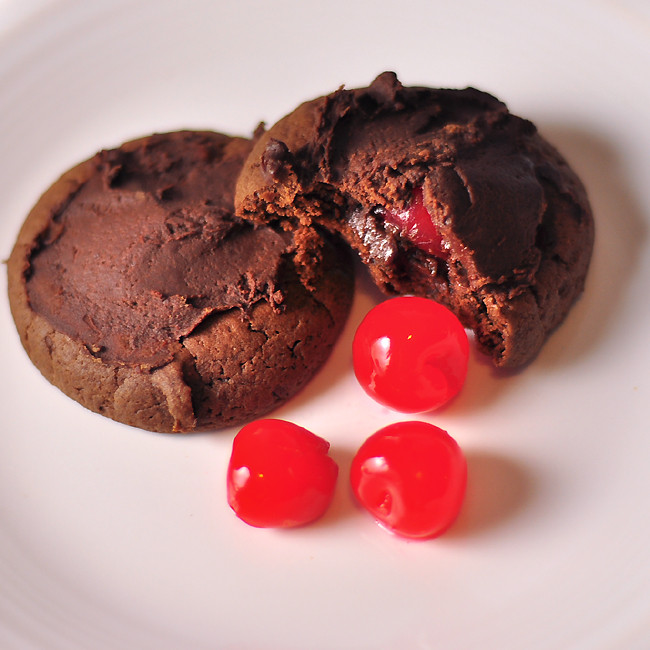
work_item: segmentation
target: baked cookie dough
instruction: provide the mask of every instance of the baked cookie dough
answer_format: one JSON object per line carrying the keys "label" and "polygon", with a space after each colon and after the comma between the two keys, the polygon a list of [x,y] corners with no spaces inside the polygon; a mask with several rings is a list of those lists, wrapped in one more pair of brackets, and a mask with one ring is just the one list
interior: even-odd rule
{"label": "baked cookie dough", "polygon": [[235,203],[238,214],[257,223],[280,223],[286,229],[318,224],[340,234],[357,251],[379,287],[389,294],[426,295],[450,307],[467,328],[474,330],[479,347],[500,367],[520,367],[535,357],[550,333],[560,324],[583,288],[593,246],[594,224],[583,184],[557,151],[540,136],[533,124],[510,113],[504,104],[492,96],[471,88],[461,90],[403,87],[393,73],[383,73],[367,88],[339,91],[303,104],[259,137],[237,183]]}
{"label": "baked cookie dough", "polygon": [[186,131],[149,136],[98,154],[67,172],[43,195],[26,219],[8,262],[9,296],[13,316],[27,354],[47,379],[85,407],[126,424],[159,432],[182,432],[220,428],[248,421],[273,409],[295,394],[324,363],[345,321],[351,303],[353,280],[349,255],[332,237],[307,228],[287,232],[243,222],[232,215],[235,180],[252,145],[251,141],[210,132]]}

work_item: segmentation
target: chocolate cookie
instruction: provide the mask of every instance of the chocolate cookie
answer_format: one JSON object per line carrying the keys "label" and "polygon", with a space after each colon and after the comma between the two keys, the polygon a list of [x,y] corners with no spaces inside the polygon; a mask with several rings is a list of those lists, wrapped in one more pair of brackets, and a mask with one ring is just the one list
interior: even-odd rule
{"label": "chocolate cookie", "polygon": [[478,343],[498,367],[522,366],[536,355],[548,335],[563,319],[582,290],[591,255],[594,235],[593,219],[583,185],[558,152],[539,135],[533,123],[512,115],[504,104],[489,94],[470,88],[462,90],[403,87],[393,73],[383,73],[367,88],[338,91],[302,105],[259,138],[237,183],[235,203],[239,214],[256,222],[281,223],[285,229],[317,223],[339,233],[357,250],[378,285],[387,293],[426,295],[450,307],[468,328],[474,329]]}
{"label": "chocolate cookie", "polygon": [[44,194],[25,221],[8,263],[9,291],[12,312],[25,349],[46,378],[84,406],[123,423],[155,431],[187,431],[218,428],[247,421],[268,412],[296,393],[325,361],[347,316],[354,286],[347,252],[329,236],[308,228],[287,232],[243,222],[232,215],[234,184],[252,142],[215,133],[188,131],[150,136],[98,154],[69,171]]}

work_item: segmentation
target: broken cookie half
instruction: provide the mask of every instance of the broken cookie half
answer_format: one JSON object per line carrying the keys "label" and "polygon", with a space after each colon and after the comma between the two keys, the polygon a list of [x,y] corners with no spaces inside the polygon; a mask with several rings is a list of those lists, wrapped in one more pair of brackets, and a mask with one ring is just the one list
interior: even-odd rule
{"label": "broken cookie half", "polygon": [[430,297],[450,307],[467,328],[474,330],[479,347],[500,367],[520,367],[535,357],[550,333],[560,324],[583,289],[593,247],[594,224],[584,186],[559,153],[540,136],[533,124],[510,113],[504,104],[492,96],[472,88],[460,90],[402,86],[393,73],[383,73],[368,88],[344,89],[305,103],[259,136],[237,182],[235,201],[237,214],[256,223],[279,224],[288,231],[316,225],[340,234],[357,251],[379,287],[388,294],[412,294]]}

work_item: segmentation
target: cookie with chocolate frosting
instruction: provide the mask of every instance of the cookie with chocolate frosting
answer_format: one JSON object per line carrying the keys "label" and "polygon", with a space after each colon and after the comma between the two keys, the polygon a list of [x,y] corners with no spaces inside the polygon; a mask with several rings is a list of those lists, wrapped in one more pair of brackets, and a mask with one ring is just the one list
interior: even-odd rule
{"label": "cookie with chocolate frosting", "polygon": [[66,173],[40,199],[24,223],[8,263],[10,305],[21,339],[32,361],[48,380],[87,408],[124,423],[149,430],[169,432],[213,429],[238,424],[262,415],[290,398],[310,379],[326,359],[347,316],[354,286],[349,256],[331,236],[306,228],[289,232],[243,222],[233,215],[233,196],[236,179],[253,143],[215,133],[185,131],[146,137],[100,153]]}
{"label": "cookie with chocolate frosting", "polygon": [[460,90],[402,86],[393,73],[383,73],[368,88],[344,89],[305,103],[261,135],[245,165],[237,185],[235,203],[238,214],[257,223],[280,223],[287,230],[317,224],[343,235],[369,269],[376,283],[387,293],[426,295],[452,308],[466,327],[474,330],[479,347],[500,367],[519,367],[534,358],[551,332],[560,324],[583,288],[593,246],[594,224],[584,186],[565,160],[538,132],[531,122],[511,114],[505,104],[488,94],[472,88]]}

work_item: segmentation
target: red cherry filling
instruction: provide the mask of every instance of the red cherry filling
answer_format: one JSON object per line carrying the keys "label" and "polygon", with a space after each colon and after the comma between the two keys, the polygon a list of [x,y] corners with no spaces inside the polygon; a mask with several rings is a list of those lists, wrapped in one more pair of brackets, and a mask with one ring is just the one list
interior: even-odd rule
{"label": "red cherry filling", "polygon": [[431,538],[442,534],[456,519],[465,496],[467,473],[466,460],[458,444],[443,430],[426,422],[399,422],[381,429],[365,441],[352,460],[350,479],[353,492],[359,503],[373,515],[378,522],[391,531],[408,538]]}
{"label": "red cherry filling", "polygon": [[429,299],[418,297],[398,297],[380,303],[368,313],[357,329],[353,343],[353,362],[355,375],[363,389],[377,401],[398,411],[413,413],[429,411],[442,406],[458,393],[464,384],[468,368],[469,346],[466,332],[457,317],[445,307]]}
{"label": "red cherry filling", "polygon": [[448,257],[448,251],[444,245],[438,229],[434,224],[431,215],[423,204],[423,189],[419,187],[413,191],[412,201],[406,210],[399,212],[385,210],[383,219],[399,228],[403,236],[407,238],[414,244],[426,252],[434,256],[445,259]]}
{"label": "red cherry filling", "polygon": [[273,419],[262,419],[244,426],[235,437],[227,475],[227,493],[228,503],[240,519],[255,527],[291,527],[306,524],[320,517],[328,507],[333,497],[338,471],[335,461],[328,455],[329,443],[307,430],[290,422]]}

